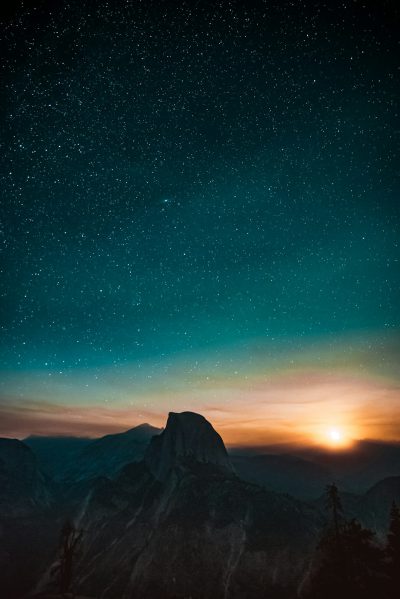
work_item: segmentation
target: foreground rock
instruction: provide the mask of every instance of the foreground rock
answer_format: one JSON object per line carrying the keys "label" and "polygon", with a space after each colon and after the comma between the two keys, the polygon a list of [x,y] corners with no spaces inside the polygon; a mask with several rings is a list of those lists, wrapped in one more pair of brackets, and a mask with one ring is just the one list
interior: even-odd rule
{"label": "foreground rock", "polygon": [[136,599],[191,597],[197,599],[280,597],[293,597],[306,569],[321,522],[318,512],[301,502],[242,481],[234,473],[221,438],[204,418],[195,414],[170,414],[165,431],[152,441],[144,462],[127,466],[116,480],[108,482],[94,492],[80,524],[85,531],[81,554],[76,568],[75,589],[82,594],[112,598],[120,597]]}
{"label": "foreground rock", "polygon": [[40,471],[34,454],[25,444],[15,439],[0,439],[0,595],[8,599],[22,596],[36,581],[41,570],[49,559],[56,541],[55,529],[51,525],[51,512],[54,500],[52,485]]}

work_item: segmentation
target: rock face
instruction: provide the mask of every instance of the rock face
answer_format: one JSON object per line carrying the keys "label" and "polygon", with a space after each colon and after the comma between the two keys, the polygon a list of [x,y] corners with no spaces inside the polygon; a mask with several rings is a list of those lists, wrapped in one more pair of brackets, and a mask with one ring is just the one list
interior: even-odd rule
{"label": "rock face", "polygon": [[57,436],[53,437],[39,436],[30,436],[23,440],[23,441],[35,454],[42,470],[54,480],[63,480],[65,471],[69,469],[86,446],[93,443],[93,439],[88,438]]}
{"label": "rock face", "polygon": [[204,418],[188,412],[181,414],[170,414],[165,431],[152,440],[144,461],[127,465],[116,479],[105,483],[94,491],[79,524],[86,531],[76,569],[74,590],[78,593],[112,599],[119,597],[126,599],[182,598],[203,599],[256,599],[266,596],[285,599],[296,596],[296,589],[303,576],[321,524],[320,514],[306,504],[240,480],[234,473],[221,438]]}
{"label": "rock face", "polygon": [[36,507],[43,507],[48,506],[51,500],[51,496],[45,478],[39,470],[36,458],[32,451],[23,443],[16,439],[12,439],[0,438],[0,503],[3,513],[18,515],[23,515]]}
{"label": "rock face", "polygon": [[177,466],[183,461],[189,459],[196,462],[212,464],[232,473],[233,469],[223,442],[220,436],[203,416],[192,412],[175,413],[170,412],[165,430],[159,435],[152,439],[145,456],[145,462],[156,479],[161,481],[165,480],[173,468]]}
{"label": "rock face", "polygon": [[52,507],[54,498],[50,482],[43,476],[38,467],[35,455],[25,444],[15,439],[0,439],[0,595],[9,599],[23,596],[35,582],[41,569],[49,558],[49,550],[54,546],[55,540],[49,513]]}
{"label": "rock face", "polygon": [[76,455],[72,464],[66,470],[64,474],[64,480],[78,481],[99,476],[106,476],[112,478],[116,475],[122,467],[129,463],[142,460],[146,450],[152,437],[159,434],[162,430],[147,424],[143,424],[130,429],[123,433],[108,435],[93,441],[85,447]]}
{"label": "rock face", "polygon": [[86,532],[80,559],[76,566],[75,590],[80,593],[111,599],[122,597],[129,599],[173,599],[180,598],[205,599],[260,599],[267,596],[282,599],[293,598],[306,569],[321,522],[317,513],[306,505],[286,496],[269,492],[223,472],[218,466],[195,462],[172,471],[164,482],[157,481],[143,462],[127,466],[118,479],[105,485],[94,494],[81,524]]}
{"label": "rock face", "polygon": [[107,435],[97,439],[69,437],[29,437],[24,441],[33,451],[37,457],[44,471],[50,475],[54,481],[61,483],[73,483],[106,476],[112,478],[116,476],[123,466],[129,463],[142,460],[151,438],[163,430],[144,423],[121,433]]}
{"label": "rock face", "polygon": [[[164,431],[148,441],[156,430],[146,424],[118,435],[111,435],[90,443],[82,449],[81,463],[75,465],[75,478],[53,484],[43,475],[31,450],[18,440],[0,439],[0,594],[8,599],[19,599],[33,588],[45,592],[57,589],[50,575],[57,556],[60,529],[65,519],[73,518],[76,527],[84,531],[81,547],[74,558],[72,591],[78,595],[114,599],[262,599],[294,599],[305,579],[321,528],[326,523],[324,498],[311,504],[271,490],[271,475],[277,484],[288,485],[293,477],[297,486],[306,474],[314,482],[315,468],[301,461],[263,456],[252,461],[253,468],[247,471],[248,461],[235,461],[238,473],[249,480],[242,480],[233,469],[220,436],[202,416],[189,412],[179,414],[171,413]],[[355,517],[384,536],[392,500],[400,501],[400,476],[395,476],[377,483],[364,495],[342,494],[346,518]],[[110,478],[92,476],[106,469],[113,474]],[[253,483],[257,475],[265,488]]]}

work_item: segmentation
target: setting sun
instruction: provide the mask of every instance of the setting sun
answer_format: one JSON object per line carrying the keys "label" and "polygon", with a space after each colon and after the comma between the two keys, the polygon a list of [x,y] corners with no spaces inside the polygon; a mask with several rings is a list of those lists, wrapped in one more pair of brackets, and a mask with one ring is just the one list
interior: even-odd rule
{"label": "setting sun", "polygon": [[345,432],[342,428],[336,427],[331,427],[326,430],[324,441],[324,444],[332,448],[342,448],[347,447],[351,444],[351,440],[349,436]]}
{"label": "setting sun", "polygon": [[339,443],[342,441],[343,437],[343,435],[341,431],[335,428],[333,428],[329,430],[329,436],[330,440],[334,443]]}
{"label": "setting sun", "polygon": [[338,450],[347,449],[354,445],[356,441],[355,440],[360,438],[358,427],[343,423],[333,424],[322,424],[316,426],[312,434],[315,443],[326,448],[332,450]]}

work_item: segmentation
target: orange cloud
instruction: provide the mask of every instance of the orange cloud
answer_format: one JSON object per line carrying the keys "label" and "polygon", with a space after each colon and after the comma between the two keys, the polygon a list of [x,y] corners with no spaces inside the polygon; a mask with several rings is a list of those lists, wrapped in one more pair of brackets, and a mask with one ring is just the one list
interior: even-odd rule
{"label": "orange cloud", "polygon": [[0,435],[15,436],[21,438],[30,434],[98,436],[109,433],[121,431],[146,421],[159,426],[164,425],[168,411],[190,410],[200,412],[213,423],[228,445],[244,444],[253,446],[280,443],[317,443],[329,428],[338,427],[350,438],[376,438],[388,440],[400,440],[400,385],[394,381],[339,372],[305,371],[301,370],[260,377],[228,379],[207,380],[191,389],[184,386],[159,391],[154,387],[144,400],[111,402],[106,405],[86,404],[65,405],[43,400],[14,400],[11,396],[0,408]]}

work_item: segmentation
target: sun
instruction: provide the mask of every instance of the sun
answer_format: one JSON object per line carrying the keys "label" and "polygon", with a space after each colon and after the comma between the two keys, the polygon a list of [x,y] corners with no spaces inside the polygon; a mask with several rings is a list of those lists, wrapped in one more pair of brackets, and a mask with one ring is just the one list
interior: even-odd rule
{"label": "sun", "polygon": [[329,429],[328,434],[329,438],[332,443],[339,443],[341,442],[343,438],[343,434],[341,430],[336,428],[333,428]]}
{"label": "sun", "polygon": [[308,437],[311,443],[327,450],[336,451],[349,450],[356,446],[360,436],[358,426],[347,421],[341,418],[333,419],[332,420],[323,422],[318,422],[308,429]]}
{"label": "sun", "polygon": [[351,448],[355,442],[354,428],[344,424],[329,424],[320,426],[314,437],[315,442],[319,445],[334,451],[338,451]]}
{"label": "sun", "polygon": [[336,426],[328,428],[325,432],[324,439],[324,443],[328,446],[332,448],[343,448],[348,446],[351,444],[351,440],[345,432],[344,429]]}

